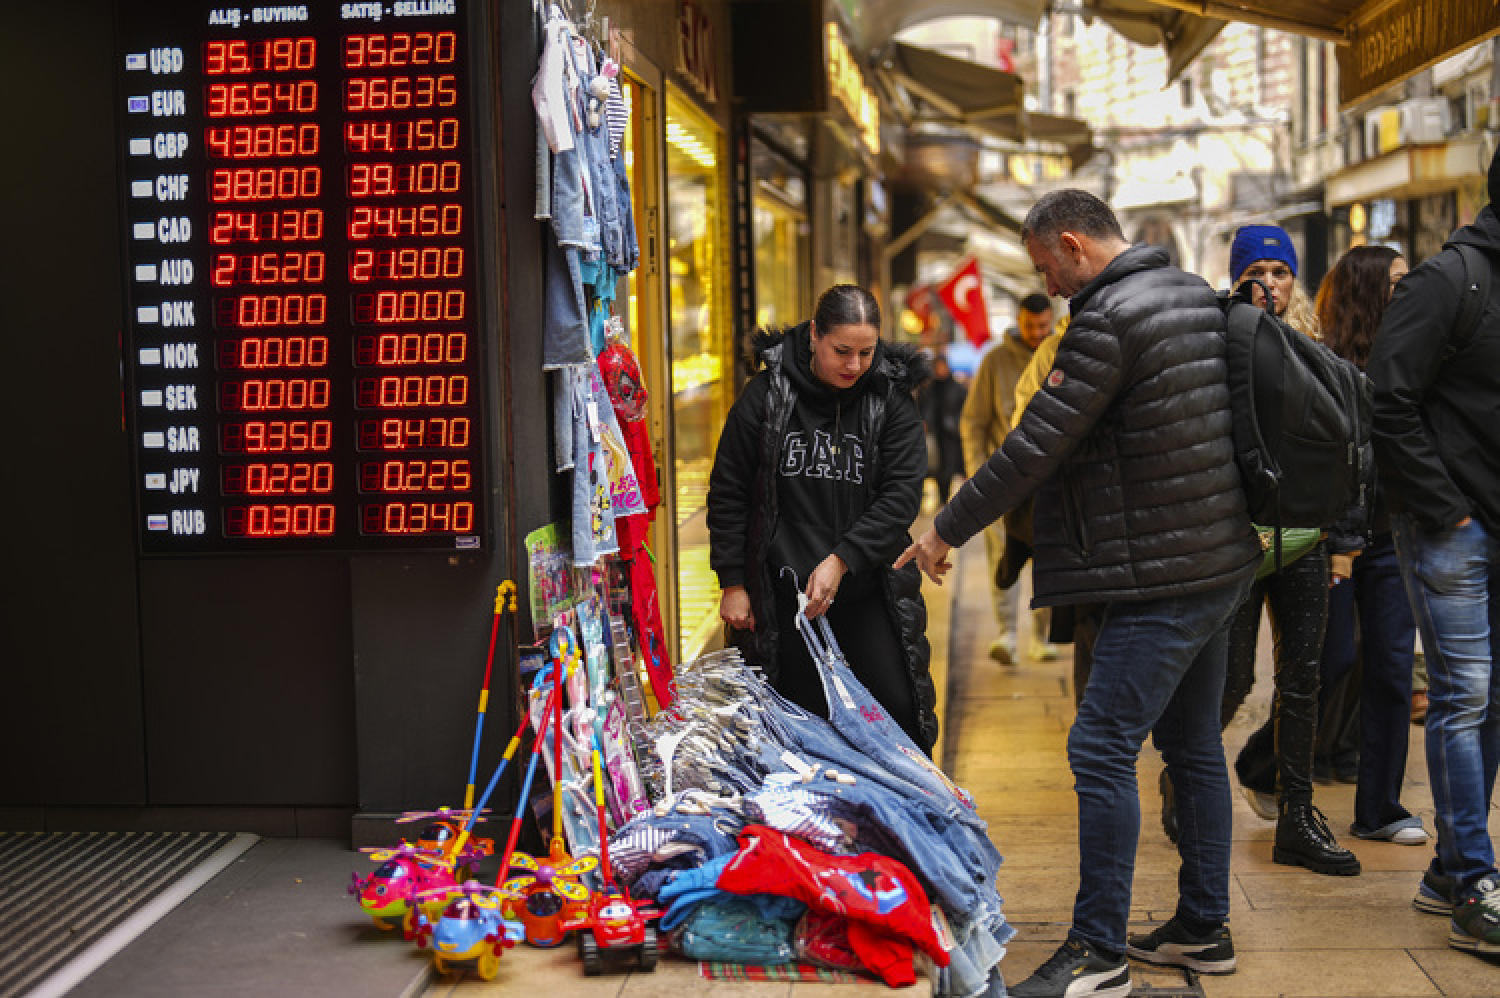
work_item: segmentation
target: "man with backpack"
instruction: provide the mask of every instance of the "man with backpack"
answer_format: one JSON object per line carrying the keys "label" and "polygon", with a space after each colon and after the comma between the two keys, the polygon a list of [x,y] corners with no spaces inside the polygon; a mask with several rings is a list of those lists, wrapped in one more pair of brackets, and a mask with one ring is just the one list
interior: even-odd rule
{"label": "man with backpack", "polygon": [[1374,387],[1373,439],[1381,483],[1391,500],[1393,539],[1425,653],[1429,677],[1426,750],[1436,813],[1436,855],[1424,875],[1413,903],[1420,911],[1451,916],[1449,945],[1462,950],[1500,954],[1500,878],[1487,823],[1500,756],[1500,674],[1496,674],[1493,642],[1500,619],[1500,400],[1500,304],[1493,300],[1494,270],[1500,259],[1500,222],[1492,201],[1500,189],[1499,151],[1487,170],[1490,202],[1472,223],[1456,231],[1443,251],[1409,273],[1394,290],[1366,368]]}
{"label": "man with backpack", "polygon": [[[949,569],[948,552],[1036,494],[1034,584],[1041,605],[1104,604],[1091,675],[1067,743],[1079,806],[1080,883],[1068,939],[1032,976],[1009,990],[1017,998],[1126,996],[1131,988],[1125,956],[1224,974],[1236,967],[1228,926],[1232,797],[1217,717],[1225,672],[1227,623],[1263,556],[1248,516],[1233,449],[1223,312],[1211,286],[1171,265],[1164,249],[1127,243],[1109,206],[1083,190],[1060,190],[1042,197],[1027,216],[1021,237],[1050,294],[1069,297],[1071,321],[1049,373],[1012,432],[936,517],[935,525],[900,557],[898,565],[914,559],[935,582]],[[1126,938],[1141,814],[1135,767],[1146,736],[1153,734],[1176,784],[1179,807],[1180,896],[1174,918],[1152,932]]]}

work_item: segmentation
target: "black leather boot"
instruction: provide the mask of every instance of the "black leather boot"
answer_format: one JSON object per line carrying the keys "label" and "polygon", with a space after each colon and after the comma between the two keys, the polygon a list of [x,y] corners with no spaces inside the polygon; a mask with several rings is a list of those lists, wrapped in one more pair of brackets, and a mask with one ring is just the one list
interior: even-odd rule
{"label": "black leather boot", "polygon": [[1301,866],[1321,874],[1348,876],[1358,875],[1361,871],[1361,865],[1357,857],[1337,843],[1321,812],[1308,801],[1290,801],[1283,799],[1280,817],[1277,824],[1273,854],[1274,862],[1285,865]]}

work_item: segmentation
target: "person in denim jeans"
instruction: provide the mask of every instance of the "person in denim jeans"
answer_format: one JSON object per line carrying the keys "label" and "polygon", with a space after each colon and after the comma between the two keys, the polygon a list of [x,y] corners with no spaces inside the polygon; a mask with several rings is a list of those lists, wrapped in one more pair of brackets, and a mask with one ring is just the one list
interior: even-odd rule
{"label": "person in denim jeans", "polygon": [[[1436,855],[1422,879],[1414,904],[1420,911],[1451,915],[1449,945],[1484,954],[1500,954],[1500,883],[1488,822],[1500,756],[1500,673],[1494,667],[1494,637],[1500,627],[1500,441],[1493,422],[1500,403],[1500,287],[1500,222],[1492,203],[1500,183],[1500,152],[1488,169],[1490,198],[1473,223],[1457,230],[1441,253],[1418,266],[1398,284],[1381,324],[1367,370],[1375,389],[1372,434],[1381,480],[1393,507],[1392,533],[1403,579],[1422,640],[1429,676],[1426,748],[1436,815]],[[1462,305],[1476,279],[1458,247],[1477,249],[1474,266],[1488,267],[1490,295],[1474,327],[1461,323]]]}
{"label": "person in denim jeans", "polygon": [[[1125,955],[1219,974],[1235,968],[1228,928],[1232,797],[1217,718],[1225,674],[1228,619],[1242,599],[1261,558],[1234,459],[1223,316],[1213,289],[1203,280],[1171,266],[1164,249],[1127,243],[1109,206],[1080,189],[1044,195],[1027,216],[1021,237],[1050,294],[1068,296],[1072,318],[1050,371],[1013,430],[897,563],[913,560],[937,583],[950,566],[947,553],[1035,494],[1034,587],[1038,605],[1103,604],[1091,675],[1067,744],[1079,806],[1080,884],[1067,941],[1036,972],[1009,991],[1016,998],[1125,996],[1131,987]],[[1177,789],[1181,867],[1176,915],[1153,933],[1126,938],[1141,811],[1135,769],[1146,735],[1153,735]]]}

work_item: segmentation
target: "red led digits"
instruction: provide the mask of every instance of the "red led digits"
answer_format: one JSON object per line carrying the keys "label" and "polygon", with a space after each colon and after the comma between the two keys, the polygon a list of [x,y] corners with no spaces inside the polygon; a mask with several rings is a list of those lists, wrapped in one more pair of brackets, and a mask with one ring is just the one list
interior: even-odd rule
{"label": "red led digits", "polygon": [[457,57],[457,35],[453,32],[400,32],[389,34],[352,35],[344,39],[343,66],[347,69],[373,69],[444,64],[453,63]]}
{"label": "red led digits", "polygon": [[345,80],[344,105],[346,111],[354,113],[399,110],[416,110],[455,107],[458,99],[456,77],[452,75],[418,76],[352,78]]}
{"label": "red led digits", "polygon": [[274,462],[226,466],[223,470],[223,492],[228,495],[299,495],[332,493],[334,480],[334,466],[332,462]]}
{"label": "red led digits", "polygon": [[383,504],[370,504],[362,507],[362,531],[367,534],[467,533],[474,528],[474,504],[470,502],[392,502]]}
{"label": "red led digits", "polygon": [[255,159],[318,156],[320,141],[320,126],[312,123],[300,124],[219,126],[206,129],[206,143],[211,156],[220,159]]}
{"label": "red led digits", "polygon": [[356,406],[360,408],[384,408],[455,407],[467,405],[469,400],[469,378],[465,375],[392,375],[384,377],[358,379],[356,387]]}
{"label": "red led digits", "polygon": [[426,291],[384,291],[371,294],[358,294],[353,297],[353,321],[358,324],[389,324],[423,322],[449,322],[462,320],[465,312],[465,293],[461,290],[430,290]]}
{"label": "red led digits", "polygon": [[208,118],[250,116],[292,113],[314,113],[317,109],[318,85],[314,80],[244,83],[216,83],[208,85],[205,92],[205,113]]}
{"label": "red led digits", "polygon": [[322,192],[322,169],[316,166],[215,169],[209,173],[209,198],[213,202],[310,199],[320,197]]}
{"label": "red led digits", "polygon": [[395,206],[357,206],[349,209],[349,239],[356,240],[379,238],[418,238],[459,235],[462,231],[463,219],[462,205],[454,204],[422,204]]}
{"label": "red led digits", "polygon": [[357,283],[374,280],[395,281],[457,279],[464,275],[464,250],[460,247],[423,247],[379,250],[361,249],[352,250],[350,256],[350,279]]}
{"label": "red led digits", "polygon": [[361,463],[359,473],[360,491],[389,493],[410,492],[468,492],[473,486],[473,475],[469,459],[415,459],[411,460],[393,460]]}
{"label": "red led digits", "polygon": [[455,193],[460,189],[461,165],[458,161],[421,161],[404,163],[376,162],[351,164],[349,175],[349,194],[354,197],[380,197],[414,194]]}
{"label": "red led digits", "polygon": [[204,45],[204,73],[208,76],[245,74],[263,72],[287,72],[314,69],[316,64],[316,39],[308,37],[248,40],[210,41]]}
{"label": "red led digits", "polygon": [[210,227],[210,242],[214,244],[228,244],[244,242],[292,242],[321,240],[324,233],[324,212],[320,209],[288,209],[279,211],[219,211],[212,215]]}
{"label": "red led digits", "polygon": [[223,253],[215,255],[212,262],[211,279],[215,287],[226,287],[240,285],[285,285],[318,284],[323,282],[326,268],[326,257],[322,251],[298,251],[239,254]]}
{"label": "red led digits", "polygon": [[316,410],[327,409],[330,402],[331,384],[328,379],[293,378],[289,379],[257,379],[223,382],[220,387],[220,409],[226,412],[246,412],[292,410]]}
{"label": "red led digits", "polygon": [[429,333],[384,333],[377,335],[364,335],[357,338],[355,344],[355,364],[362,366],[409,366],[423,364],[463,364],[467,358],[468,334],[461,332],[445,333],[433,332]]}
{"label": "red led digits", "polygon": [[427,152],[437,150],[455,150],[459,144],[459,120],[455,118],[420,118],[407,120],[366,120],[346,122],[344,126],[345,145],[348,152],[356,154],[402,152]]}
{"label": "red led digits", "polygon": [[423,418],[388,418],[363,420],[358,423],[358,447],[364,451],[439,450],[467,449],[471,440],[471,420],[467,417],[427,417]]}
{"label": "red led digits", "polygon": [[291,453],[328,451],[332,448],[333,424],[328,420],[265,420],[222,424],[221,429],[221,448],[224,453],[233,454]]}
{"label": "red led digits", "polygon": [[297,537],[329,537],[334,534],[336,519],[335,507],[330,504],[275,504],[271,505],[229,506],[224,508],[224,529],[226,536],[235,537],[270,538]]}
{"label": "red led digits", "polygon": [[327,296],[323,294],[260,294],[215,299],[215,321],[218,328],[254,328],[266,326],[324,325],[327,315]]}
{"label": "red led digits", "polygon": [[247,370],[313,368],[327,367],[329,360],[329,339],[324,336],[292,336],[259,336],[220,340],[218,354],[219,368],[225,370]]}

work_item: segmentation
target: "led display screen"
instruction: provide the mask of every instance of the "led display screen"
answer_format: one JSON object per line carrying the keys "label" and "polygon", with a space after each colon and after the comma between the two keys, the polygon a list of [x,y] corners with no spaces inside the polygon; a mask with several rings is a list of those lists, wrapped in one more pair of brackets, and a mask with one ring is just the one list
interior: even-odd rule
{"label": "led display screen", "polygon": [[141,550],[148,554],[207,554],[270,551],[451,550],[481,548],[486,537],[474,145],[465,11],[457,0],[228,7],[184,0],[122,0],[117,4],[121,174],[128,272],[125,410],[133,451]]}

